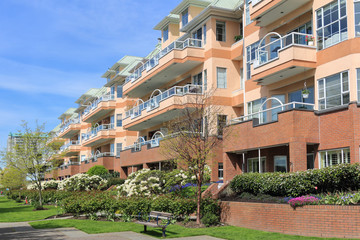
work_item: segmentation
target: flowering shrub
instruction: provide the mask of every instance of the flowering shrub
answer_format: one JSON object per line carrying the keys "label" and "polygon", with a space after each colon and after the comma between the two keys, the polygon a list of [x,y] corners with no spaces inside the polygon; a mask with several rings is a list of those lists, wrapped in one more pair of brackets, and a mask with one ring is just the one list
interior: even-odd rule
{"label": "flowering shrub", "polygon": [[98,176],[94,175],[95,176],[90,176],[86,174],[77,174],[73,176],[62,181],[58,184],[58,190],[75,191],[85,191],[98,190],[102,190],[106,188],[107,186],[107,180],[105,180]]}
{"label": "flowering shrub", "polygon": [[306,205],[311,205],[318,204],[319,202],[319,198],[312,196],[300,196],[302,197],[298,197],[290,199],[288,202],[290,205],[290,206],[294,208]]}
{"label": "flowering shrub", "polygon": [[332,194],[330,193],[322,195],[321,204],[343,205],[347,205],[358,204],[360,201],[360,193],[358,192],[356,193],[336,193]]}
{"label": "flowering shrub", "polygon": [[[52,180],[48,181],[43,181],[41,182],[42,190],[58,189],[56,188],[58,188],[58,184],[62,181],[55,180]],[[29,184],[27,187],[28,190],[37,190],[37,185],[35,184]]]}

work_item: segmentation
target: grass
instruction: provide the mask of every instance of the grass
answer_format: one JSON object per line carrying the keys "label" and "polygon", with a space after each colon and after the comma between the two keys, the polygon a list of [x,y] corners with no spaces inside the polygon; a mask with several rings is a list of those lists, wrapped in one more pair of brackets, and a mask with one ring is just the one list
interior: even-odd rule
{"label": "grass", "polygon": [[37,220],[41,220],[46,218],[57,214],[57,209],[53,206],[46,206],[44,207],[49,209],[50,210],[33,211],[33,207],[31,206],[25,206],[24,203],[16,203],[15,201],[7,199],[6,197],[0,197],[0,222],[20,222]]}
{"label": "grass", "polygon": [[[266,240],[286,240],[295,240],[299,239],[301,240],[320,239],[324,240],[325,238],[305,237],[266,232],[243,228],[232,226],[201,228],[187,228],[177,225],[170,225],[167,229],[166,233],[168,238],[173,238],[206,235],[230,240],[234,239],[251,240],[261,239]],[[29,224],[36,229],[59,228],[64,228],[73,227],[90,234],[130,231],[139,233],[143,233],[143,226],[135,223],[115,222],[96,221],[86,220],[78,220],[69,219],[65,220],[56,220],[32,222]],[[154,237],[161,238],[161,230],[158,228],[149,228],[146,234]],[[327,238],[325,239],[337,239],[335,238]]]}

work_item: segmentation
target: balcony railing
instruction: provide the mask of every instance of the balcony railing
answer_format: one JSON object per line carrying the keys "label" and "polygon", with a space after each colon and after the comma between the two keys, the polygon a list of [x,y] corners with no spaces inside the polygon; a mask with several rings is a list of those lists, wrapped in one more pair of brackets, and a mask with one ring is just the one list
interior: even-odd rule
{"label": "balcony railing", "polygon": [[263,1],[264,0],[252,0],[252,6],[253,6]]}
{"label": "balcony railing", "polygon": [[107,157],[115,157],[115,154],[112,152],[102,152],[104,153],[99,153],[95,155],[91,156],[88,157],[83,159],[81,162],[84,162],[85,164],[91,162],[89,161],[96,162],[98,158]]}
{"label": "balcony railing", "polygon": [[84,111],[83,117],[85,117],[86,116],[97,108],[99,103],[113,100],[115,99],[115,95],[113,94],[106,94],[104,95],[99,97],[91,103],[90,104]]}
{"label": "balcony railing", "polygon": [[80,145],[80,141],[76,140],[78,141],[71,141],[67,143],[60,147],[60,151],[64,151],[65,150],[71,146],[73,146]]}
{"label": "balcony railing", "polygon": [[59,133],[55,134],[58,136],[59,134],[60,133],[61,133],[68,129],[71,124],[76,124],[80,123],[80,120],[77,118],[73,119],[71,119],[65,122],[61,127]]}
{"label": "balcony railing", "polygon": [[189,38],[184,41],[175,41],[171,43],[171,44],[162,50],[153,57],[139,67],[129,76],[125,79],[125,84],[129,82],[133,83],[141,77],[144,70],[149,71],[158,65],[160,59],[169,53],[174,50],[183,50],[188,47],[198,48],[202,48],[203,44],[202,45],[202,40]]}
{"label": "balcony railing", "polygon": [[91,130],[92,131],[87,132],[83,138],[83,141],[86,141],[97,136],[98,132],[105,130],[110,130],[114,129],[114,124],[112,123],[110,124],[103,124],[96,127]]}
{"label": "balcony railing", "polygon": [[255,126],[267,123],[273,122],[278,120],[278,114],[282,112],[295,109],[314,110],[314,104],[297,102],[293,102],[281,105],[254,113],[233,119],[227,124],[230,125],[241,123],[246,121],[253,120],[253,125]]}
{"label": "balcony railing", "polygon": [[80,165],[80,162],[73,162],[71,161],[67,163],[60,166],[58,167],[62,170],[66,169],[70,166],[76,166]]}
{"label": "balcony railing", "polygon": [[177,86],[173,87],[162,93],[131,109],[130,110],[125,112],[125,115],[124,119],[127,119],[129,116],[132,119],[137,118],[135,117],[141,116],[142,111],[146,110],[148,112],[152,111],[154,109],[159,107],[160,102],[161,102],[173,96],[183,96],[189,94],[203,94],[203,89],[201,85],[186,85],[184,86]]}
{"label": "balcony railing", "polygon": [[293,32],[278,39],[273,41],[270,43],[260,47],[256,50],[256,58],[254,64],[255,68],[268,63],[276,59],[278,59],[279,55],[279,51],[292,46],[313,46],[315,41],[313,35]]}

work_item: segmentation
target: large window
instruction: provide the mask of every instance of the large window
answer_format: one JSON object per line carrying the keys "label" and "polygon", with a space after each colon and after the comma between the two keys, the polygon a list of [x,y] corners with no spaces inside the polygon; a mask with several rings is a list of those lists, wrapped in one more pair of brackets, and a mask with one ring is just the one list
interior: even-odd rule
{"label": "large window", "polygon": [[217,88],[227,88],[227,69],[225,68],[217,67]]}
{"label": "large window", "polygon": [[[289,102],[293,102],[304,103],[314,104],[314,87],[308,87],[309,93],[308,97],[306,98],[303,97],[302,90],[299,90],[289,93],[288,97],[289,101]],[[303,106],[300,105],[301,108],[312,109],[312,107],[307,105],[303,105]],[[295,107],[299,107],[298,105]]]}
{"label": "large window", "polygon": [[188,24],[188,9],[186,9],[186,10],[182,12],[182,27],[183,27]]}
{"label": "large window", "polygon": [[357,97],[359,103],[360,101],[360,68],[358,68],[357,71],[357,92],[358,96]]}
{"label": "large window", "polygon": [[343,72],[318,80],[318,97],[319,109],[321,110],[342,105],[349,103],[349,86],[348,71]]}
{"label": "large window", "polygon": [[169,28],[167,27],[163,29],[163,42],[167,41],[169,37]]}
{"label": "large window", "polygon": [[261,157],[261,169],[259,169],[259,158],[257,157],[255,158],[249,158],[247,161],[247,172],[265,172],[265,167],[266,157]]}
{"label": "large window", "polygon": [[346,4],[346,0],[337,0],[333,2],[324,6],[316,11],[317,26],[318,48],[319,50],[324,49],[342,41],[346,40],[348,38],[347,33],[347,25]]}
{"label": "large window", "polygon": [[[257,118],[261,117],[261,115],[259,116],[255,113],[259,112],[260,109],[262,104],[266,101],[266,98],[262,98],[249,102],[248,103],[248,115],[250,115],[252,116],[248,117],[251,118]],[[264,119],[265,121],[266,117],[266,113],[263,113],[262,116]],[[262,110],[266,110],[266,104],[264,104],[262,108]],[[254,114],[256,115],[252,115],[250,114]]]}
{"label": "large window", "polygon": [[221,21],[216,21],[216,39],[217,41],[221,41],[225,42],[226,40],[226,23]]}
{"label": "large window", "polygon": [[122,114],[117,114],[117,115],[116,119],[117,117],[116,121],[117,125],[116,123],[117,127],[122,127]]}
{"label": "large window", "polygon": [[[247,47],[246,57],[247,59],[247,79],[248,81],[251,77],[251,64],[255,61],[256,57],[256,53],[259,46],[259,42],[260,41],[256,42]],[[262,41],[262,45],[260,46],[264,46],[265,45],[265,41]]]}
{"label": "large window", "polygon": [[345,148],[343,149],[332,150],[322,151],[320,153],[320,168],[327,167],[338,164],[346,163],[350,163],[350,152],[349,148]]}
{"label": "large window", "polygon": [[120,157],[120,154],[122,150],[122,143],[117,143],[116,146],[116,157]]}
{"label": "large window", "polygon": [[197,85],[202,85],[202,72],[200,72],[200,73],[194,76],[193,75],[193,79],[192,84]]}
{"label": "large window", "polygon": [[287,172],[287,156],[274,156],[274,172]]}
{"label": "large window", "polygon": [[354,8],[355,14],[355,35],[356,37],[360,37],[360,2],[359,0],[355,0],[355,4]]}

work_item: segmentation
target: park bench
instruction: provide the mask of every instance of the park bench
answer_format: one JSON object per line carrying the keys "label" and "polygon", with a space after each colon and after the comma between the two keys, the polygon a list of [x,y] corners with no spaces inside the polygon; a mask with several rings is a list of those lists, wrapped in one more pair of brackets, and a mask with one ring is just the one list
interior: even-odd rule
{"label": "park bench", "polygon": [[170,223],[170,221],[173,216],[171,213],[161,212],[155,211],[151,211],[150,214],[145,217],[145,216],[140,213],[139,214],[138,221],[135,223],[144,225],[144,232],[148,231],[147,230],[147,226],[156,228],[157,227],[161,228],[162,230],[162,237],[166,237],[166,233],[165,232],[166,228]]}

